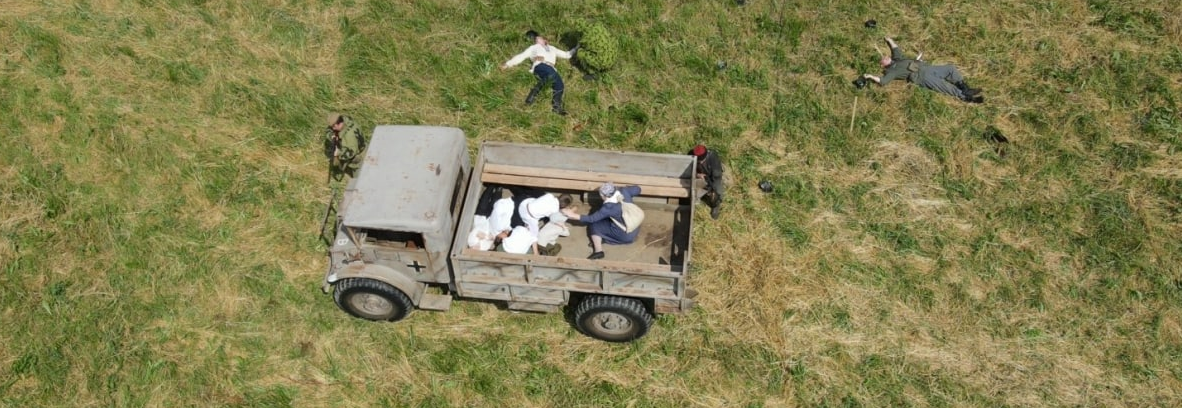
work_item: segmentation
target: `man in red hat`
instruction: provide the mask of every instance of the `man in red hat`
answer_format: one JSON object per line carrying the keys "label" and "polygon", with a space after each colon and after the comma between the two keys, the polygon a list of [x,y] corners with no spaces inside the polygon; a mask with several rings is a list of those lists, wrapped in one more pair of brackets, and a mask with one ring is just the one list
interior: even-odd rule
{"label": "man in red hat", "polygon": [[706,190],[704,194],[700,196],[701,200],[711,207],[711,216],[714,220],[719,218],[724,189],[723,172],[723,168],[719,157],[714,151],[708,150],[703,144],[697,144],[689,153],[697,158],[697,177],[706,181]]}

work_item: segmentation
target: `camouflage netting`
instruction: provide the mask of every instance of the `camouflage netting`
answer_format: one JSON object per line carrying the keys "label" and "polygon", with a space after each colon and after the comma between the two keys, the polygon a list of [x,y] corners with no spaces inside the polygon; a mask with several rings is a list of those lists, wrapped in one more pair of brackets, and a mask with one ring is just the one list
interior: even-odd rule
{"label": "camouflage netting", "polygon": [[576,25],[579,35],[577,59],[582,68],[591,74],[596,75],[608,70],[615,65],[618,53],[618,41],[602,24],[589,21],[580,21]]}

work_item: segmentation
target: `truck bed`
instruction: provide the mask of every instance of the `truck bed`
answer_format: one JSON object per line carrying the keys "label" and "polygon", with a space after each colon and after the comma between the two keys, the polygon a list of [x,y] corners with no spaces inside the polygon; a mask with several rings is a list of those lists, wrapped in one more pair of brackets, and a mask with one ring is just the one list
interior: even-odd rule
{"label": "truck bed", "polygon": [[[683,221],[690,216],[691,208],[687,205],[665,203],[657,200],[640,197],[633,201],[645,211],[645,220],[636,241],[630,244],[613,245],[604,243],[605,258],[602,260],[635,263],[645,263],[661,265],[681,265],[685,253],[674,243],[687,241],[690,231],[686,228],[678,228],[689,224]],[[568,220],[570,235],[558,238],[557,243],[562,246],[561,257],[586,257],[592,252],[586,226],[578,221]],[[599,203],[587,203],[582,197],[593,193],[572,194],[579,213],[585,214],[597,207]],[[570,191],[546,191],[556,196]],[[510,197],[506,190],[504,197]]]}
{"label": "truck bed", "polygon": [[[485,142],[474,166],[452,253],[454,281],[459,296],[505,300],[511,309],[551,311],[568,302],[573,294],[608,294],[653,300],[652,307],[656,313],[676,313],[689,309],[693,302],[685,297],[691,243],[693,158],[685,155],[620,152],[494,142]],[[571,193],[580,214],[586,214],[598,207],[598,186],[609,181],[621,186],[640,185],[643,192],[632,201],[646,211],[637,241],[626,245],[604,245],[605,258],[596,260],[585,259],[592,252],[585,225],[569,219],[570,235],[557,239],[563,250],[556,256],[524,255],[466,248],[467,233],[471,229],[477,198],[490,185],[529,187],[557,195]]]}

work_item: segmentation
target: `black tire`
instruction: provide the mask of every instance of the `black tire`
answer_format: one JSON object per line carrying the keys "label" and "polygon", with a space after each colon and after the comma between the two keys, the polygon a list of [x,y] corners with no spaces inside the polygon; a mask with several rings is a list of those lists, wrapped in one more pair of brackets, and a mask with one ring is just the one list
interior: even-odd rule
{"label": "black tire", "polygon": [[410,299],[400,290],[388,284],[376,280],[359,278],[341,280],[335,284],[334,300],[338,307],[353,316],[369,320],[380,321],[397,321],[406,317],[414,307]]}
{"label": "black tire", "polygon": [[633,299],[611,296],[588,296],[581,301],[574,312],[574,321],[578,330],[588,336],[597,339],[609,342],[628,342],[644,336],[652,325],[654,319],[641,302]]}

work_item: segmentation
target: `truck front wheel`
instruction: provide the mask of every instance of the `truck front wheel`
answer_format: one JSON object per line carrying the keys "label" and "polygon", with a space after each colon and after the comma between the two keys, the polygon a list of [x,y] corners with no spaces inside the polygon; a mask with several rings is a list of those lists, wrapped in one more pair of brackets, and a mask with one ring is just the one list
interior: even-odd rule
{"label": "truck front wheel", "polygon": [[343,310],[353,316],[365,319],[379,321],[397,321],[406,317],[413,308],[411,300],[400,290],[386,283],[371,279],[356,278],[341,280],[335,284],[334,301]]}
{"label": "truck front wheel", "polygon": [[577,328],[583,333],[593,338],[610,342],[625,342],[635,340],[646,334],[653,322],[653,317],[639,300],[612,296],[589,296],[580,302],[574,313],[574,318]]}

